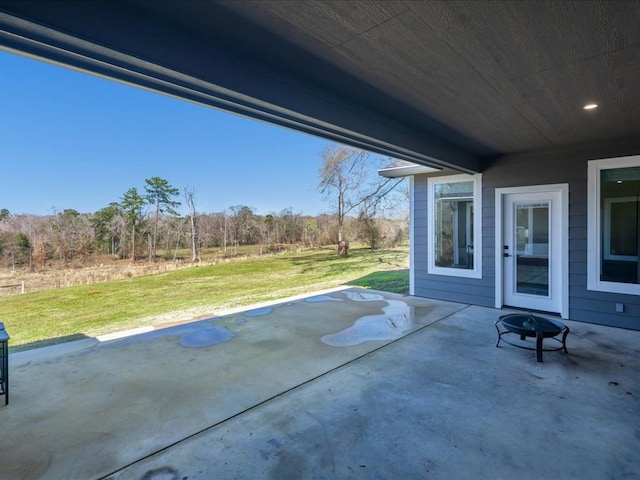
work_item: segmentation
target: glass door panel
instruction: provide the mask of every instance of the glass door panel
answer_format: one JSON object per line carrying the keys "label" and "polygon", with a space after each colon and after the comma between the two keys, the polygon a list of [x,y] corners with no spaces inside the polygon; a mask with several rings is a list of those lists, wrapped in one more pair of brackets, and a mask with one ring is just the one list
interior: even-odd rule
{"label": "glass door panel", "polygon": [[516,228],[514,233],[516,237],[516,293],[549,297],[549,202],[533,204],[515,204],[515,220]]}

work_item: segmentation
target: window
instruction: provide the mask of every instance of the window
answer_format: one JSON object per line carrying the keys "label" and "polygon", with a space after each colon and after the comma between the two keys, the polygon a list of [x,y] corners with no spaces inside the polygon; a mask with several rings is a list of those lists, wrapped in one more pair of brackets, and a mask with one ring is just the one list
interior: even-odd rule
{"label": "window", "polygon": [[588,241],[588,289],[597,290],[619,293],[640,294],[640,264],[639,260],[640,244],[640,156],[589,161],[589,186],[588,195],[589,207],[588,226],[589,230]]}
{"label": "window", "polygon": [[428,256],[428,272],[434,274],[476,278],[481,278],[480,207],[480,175],[458,175],[454,176],[429,178],[428,183],[428,242],[429,247]]}

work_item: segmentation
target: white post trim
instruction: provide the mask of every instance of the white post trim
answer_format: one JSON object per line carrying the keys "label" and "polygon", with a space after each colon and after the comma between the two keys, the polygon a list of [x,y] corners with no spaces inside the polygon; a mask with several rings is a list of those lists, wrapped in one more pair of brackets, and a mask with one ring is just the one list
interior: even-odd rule
{"label": "white post trim", "polygon": [[415,184],[414,186],[415,178],[414,175],[410,176],[409,193],[410,208],[409,227],[409,280],[410,284],[409,289],[409,294],[413,296],[415,295],[415,221]]}

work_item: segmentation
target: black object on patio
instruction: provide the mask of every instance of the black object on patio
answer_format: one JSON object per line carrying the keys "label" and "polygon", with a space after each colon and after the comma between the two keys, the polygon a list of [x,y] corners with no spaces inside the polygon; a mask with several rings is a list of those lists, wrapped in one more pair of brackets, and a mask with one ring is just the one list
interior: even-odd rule
{"label": "black object on patio", "polygon": [[0,322],[0,395],[5,395],[5,405],[7,405],[9,401],[9,380],[8,357],[8,342],[10,337],[6,331],[2,322]]}
{"label": "black object on patio", "polygon": [[[521,348],[532,350],[536,350],[537,362],[543,362],[542,351],[552,351],[563,350],[568,354],[566,346],[566,338],[569,332],[569,328],[565,325],[558,321],[530,314],[510,314],[501,316],[496,322],[495,326],[498,332],[498,341],[495,347],[498,347],[505,334],[514,334],[519,336],[521,341],[525,341],[526,337],[531,337],[536,338],[536,344],[535,348],[521,343],[515,343],[506,338],[503,340],[511,345]],[[553,340],[561,345],[557,347],[543,348],[543,341],[545,338]],[[555,338],[562,333],[562,339]],[[505,330],[500,330],[501,326]]]}

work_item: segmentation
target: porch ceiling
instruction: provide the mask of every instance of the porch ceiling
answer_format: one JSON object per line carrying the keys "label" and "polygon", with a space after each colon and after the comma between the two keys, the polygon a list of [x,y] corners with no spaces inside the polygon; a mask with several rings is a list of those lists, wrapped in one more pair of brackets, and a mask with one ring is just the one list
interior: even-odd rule
{"label": "porch ceiling", "polygon": [[[194,101],[423,164],[480,172],[485,157],[562,146],[640,136],[640,90],[636,84],[640,74],[640,1],[495,2],[467,1],[436,2],[384,1],[159,1],[155,0],[109,1],[0,1],[0,46]],[[594,111],[583,111],[583,105],[593,101],[601,106]]]}

